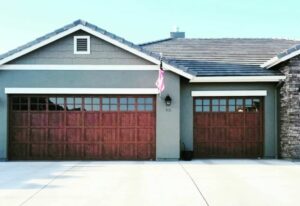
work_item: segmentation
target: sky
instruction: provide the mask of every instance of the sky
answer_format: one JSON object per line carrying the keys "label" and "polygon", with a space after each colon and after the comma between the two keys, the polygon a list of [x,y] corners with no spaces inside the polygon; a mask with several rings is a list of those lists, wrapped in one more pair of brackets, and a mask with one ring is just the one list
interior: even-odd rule
{"label": "sky", "polygon": [[173,31],[176,26],[186,33],[186,38],[275,38],[300,39],[300,29],[299,25],[300,15],[300,0],[57,0],[0,0],[0,19],[1,23],[0,38],[0,54],[35,39],[36,38],[72,22],[78,19],[82,19],[100,27],[135,43],[141,43],[169,37],[170,31]]}

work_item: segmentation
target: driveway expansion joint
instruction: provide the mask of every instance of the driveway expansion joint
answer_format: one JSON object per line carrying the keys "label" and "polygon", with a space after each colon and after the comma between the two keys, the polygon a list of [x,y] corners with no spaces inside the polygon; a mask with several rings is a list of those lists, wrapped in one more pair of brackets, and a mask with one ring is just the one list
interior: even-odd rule
{"label": "driveway expansion joint", "polygon": [[60,176],[64,175],[67,172],[71,170],[79,164],[81,162],[77,162],[79,163],[75,164],[61,173],[57,175],[46,184],[43,186],[37,191],[30,196],[19,205],[22,206],[28,203],[28,201],[29,201],[48,186],[49,185],[53,182]]}
{"label": "driveway expansion joint", "polygon": [[181,163],[180,161],[178,162],[181,167],[186,174],[189,178],[193,184],[196,188],[202,199],[203,199],[207,206],[209,206],[209,204],[205,197],[198,186],[195,181],[191,175],[187,170]]}

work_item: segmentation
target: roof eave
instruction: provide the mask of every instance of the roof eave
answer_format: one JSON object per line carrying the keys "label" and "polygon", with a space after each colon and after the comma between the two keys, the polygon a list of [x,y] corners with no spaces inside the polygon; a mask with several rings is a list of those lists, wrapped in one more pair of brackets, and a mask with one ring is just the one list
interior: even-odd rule
{"label": "roof eave", "polygon": [[190,83],[211,83],[234,82],[276,82],[283,81],[286,77],[283,75],[278,75],[274,76],[221,76],[203,77],[196,77],[190,80]]}

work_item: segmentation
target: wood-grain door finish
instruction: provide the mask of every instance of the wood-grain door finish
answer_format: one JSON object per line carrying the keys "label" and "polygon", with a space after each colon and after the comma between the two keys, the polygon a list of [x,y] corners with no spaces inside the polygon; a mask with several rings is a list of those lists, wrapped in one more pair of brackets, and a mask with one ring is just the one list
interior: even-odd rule
{"label": "wood-grain door finish", "polygon": [[9,159],[14,160],[151,160],[155,159],[155,96],[62,96],[32,95],[30,96],[10,96],[9,151]]}
{"label": "wood-grain door finish", "polygon": [[263,98],[259,97],[198,97],[194,99],[194,153],[196,158],[257,158],[263,156]]}

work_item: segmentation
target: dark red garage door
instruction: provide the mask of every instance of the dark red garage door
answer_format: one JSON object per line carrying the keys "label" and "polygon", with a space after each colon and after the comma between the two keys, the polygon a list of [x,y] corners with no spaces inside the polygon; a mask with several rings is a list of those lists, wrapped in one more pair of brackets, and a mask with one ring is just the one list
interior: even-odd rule
{"label": "dark red garage door", "polygon": [[254,158],[263,156],[263,99],[259,97],[230,97],[226,98],[222,97],[198,97],[194,99],[194,152],[196,158]]}
{"label": "dark red garage door", "polygon": [[9,142],[9,159],[14,160],[87,160],[91,159],[100,160],[146,160],[155,159],[155,96],[51,96],[43,95],[33,96],[10,96],[10,119]]}

